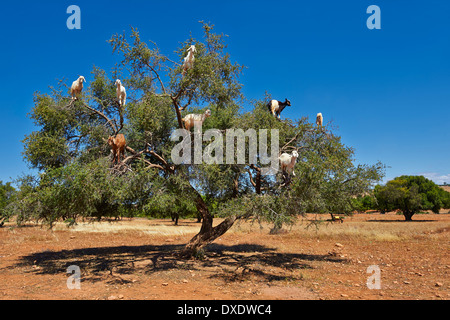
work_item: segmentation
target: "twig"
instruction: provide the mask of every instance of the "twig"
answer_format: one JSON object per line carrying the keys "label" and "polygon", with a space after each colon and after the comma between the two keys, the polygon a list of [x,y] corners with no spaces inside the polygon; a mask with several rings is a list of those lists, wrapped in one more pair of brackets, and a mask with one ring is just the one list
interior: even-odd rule
{"label": "twig", "polygon": [[286,149],[284,148],[287,148],[290,144],[291,143],[295,140],[296,140],[298,136],[301,132],[298,132],[293,138],[280,149],[280,155],[282,151]]}
{"label": "twig", "polygon": [[170,165],[163,157],[159,155],[154,151],[149,149],[150,147],[151,149],[151,145],[147,143],[147,152],[155,157],[160,161],[163,163],[166,168],[167,171],[171,173],[174,173],[175,169],[175,167]]}
{"label": "twig", "polygon": [[116,125],[114,125],[113,120],[115,121],[115,119],[112,120],[107,117],[106,115],[99,111],[91,107],[86,104],[83,103],[83,106],[100,116],[106,121],[106,124],[110,124],[112,129],[113,129],[114,133],[115,136],[118,132]]}
{"label": "twig", "polygon": [[256,188],[256,184],[253,179],[252,174],[250,170],[251,169],[247,169],[247,171],[249,175],[250,181],[254,188],[255,186]]}
{"label": "twig", "polygon": [[167,94],[165,87],[157,71],[147,62],[145,63],[150,70],[154,73],[158,80],[160,84],[162,90],[164,94]]}

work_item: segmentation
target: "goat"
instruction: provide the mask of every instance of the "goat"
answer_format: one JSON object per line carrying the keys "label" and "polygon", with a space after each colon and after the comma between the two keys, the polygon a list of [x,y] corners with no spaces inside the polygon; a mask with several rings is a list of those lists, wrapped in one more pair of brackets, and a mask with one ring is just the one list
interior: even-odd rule
{"label": "goat", "polygon": [[120,162],[120,155],[122,154],[123,158],[124,157],[126,145],[126,141],[124,135],[122,134],[118,134],[114,137],[110,136],[108,139],[108,144],[111,148],[113,153],[113,165],[115,161],[117,158],[117,164],[121,163]]}
{"label": "goat", "polygon": [[267,106],[269,110],[273,115],[279,119],[280,119],[280,115],[286,106],[291,106],[291,104],[289,100],[285,98],[285,102],[283,102],[276,100],[271,100],[267,105]]}
{"label": "goat", "polygon": [[81,92],[83,88],[83,83],[87,81],[85,79],[83,76],[79,76],[79,78],[75,81],[72,84],[71,88],[71,92],[72,100],[78,99],[78,97]]}
{"label": "goat", "polygon": [[122,85],[120,80],[118,78],[115,83],[116,87],[117,85],[116,92],[117,98],[119,102],[119,106],[121,107],[125,106],[126,102],[126,98],[127,96],[125,87]]}
{"label": "goat", "polygon": [[299,156],[298,152],[294,150],[291,155],[284,153],[279,157],[280,162],[282,171],[292,175],[295,176],[294,167],[296,163],[296,161]]}
{"label": "goat", "polygon": [[318,113],[316,119],[316,124],[319,128],[320,127],[323,125],[323,118],[322,113]]}
{"label": "goat", "polygon": [[195,60],[194,54],[196,53],[196,49],[195,45],[191,45],[187,51],[187,55],[184,59],[182,75],[184,76],[187,70],[192,68]]}
{"label": "goat", "polygon": [[195,124],[200,125],[204,124],[203,123],[206,119],[207,118],[211,116],[211,112],[208,108],[204,114],[189,114],[182,119],[185,129],[189,131]]}

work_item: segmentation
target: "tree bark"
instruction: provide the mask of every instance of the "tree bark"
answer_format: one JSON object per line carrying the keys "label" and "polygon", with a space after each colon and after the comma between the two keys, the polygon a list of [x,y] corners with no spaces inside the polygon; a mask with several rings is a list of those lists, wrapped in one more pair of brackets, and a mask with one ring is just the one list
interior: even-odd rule
{"label": "tree bark", "polygon": [[228,217],[221,223],[215,227],[212,227],[212,217],[211,220],[211,224],[207,223],[203,219],[201,231],[197,235],[193,237],[181,252],[180,256],[184,258],[190,258],[194,256],[201,249],[212,242],[219,237],[224,234],[232,227],[234,223],[238,218],[237,216],[231,216],[233,217]]}
{"label": "tree bark", "polygon": [[179,105],[177,101],[177,98],[171,97],[175,111],[177,118],[178,124],[180,129],[184,129],[184,124],[183,126],[182,118]]}
{"label": "tree bark", "polygon": [[202,225],[200,230],[198,234],[192,238],[182,251],[181,250],[180,256],[183,258],[190,258],[194,256],[201,249],[228,231],[232,227],[234,223],[238,218],[237,216],[232,216],[227,218],[221,223],[215,227],[213,227],[213,218],[209,211],[207,206],[200,194],[194,189],[193,190],[196,194],[195,203],[198,211],[202,217]]}
{"label": "tree bark", "polygon": [[232,198],[237,198],[239,194],[239,178],[240,174],[238,171],[238,174],[237,172],[233,181],[233,187]]}
{"label": "tree bark", "polygon": [[250,179],[252,184],[255,188],[256,195],[257,194],[261,194],[261,169],[252,164],[251,166],[250,164],[250,168],[256,171],[256,176],[254,181],[250,172],[249,171],[250,177]]}
{"label": "tree bark", "polygon": [[405,217],[405,221],[412,221],[412,217],[414,214],[414,213],[407,211],[405,212],[403,212],[403,213]]}

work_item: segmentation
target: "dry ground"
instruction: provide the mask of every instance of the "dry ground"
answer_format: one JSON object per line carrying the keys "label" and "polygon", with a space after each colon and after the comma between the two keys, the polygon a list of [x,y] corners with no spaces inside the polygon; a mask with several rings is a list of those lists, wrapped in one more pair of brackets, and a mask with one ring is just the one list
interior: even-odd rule
{"label": "dry ground", "polygon": [[[270,226],[248,223],[236,224],[230,231],[209,246],[203,260],[177,260],[176,254],[199,229],[199,224],[189,220],[182,220],[177,228],[168,220],[133,219],[116,222],[82,223],[71,229],[59,224],[53,231],[34,225],[18,228],[11,225],[0,228],[0,299],[181,299],[228,299],[232,300],[287,299],[450,299],[449,214],[429,214],[415,215],[412,222],[404,222],[403,216],[392,214],[359,214],[347,218],[344,223],[324,224],[317,230],[313,227],[306,230],[307,221],[301,221],[285,232],[269,235]],[[67,267],[75,264],[81,268],[81,289],[69,290],[67,286]],[[368,289],[366,282],[369,276],[366,269],[371,265],[377,265],[381,270],[381,290]]]}

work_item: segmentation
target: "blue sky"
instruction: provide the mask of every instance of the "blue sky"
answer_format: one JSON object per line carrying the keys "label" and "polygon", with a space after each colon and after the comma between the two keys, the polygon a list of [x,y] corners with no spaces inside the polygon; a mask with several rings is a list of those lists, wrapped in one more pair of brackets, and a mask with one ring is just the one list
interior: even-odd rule
{"label": "blue sky", "polygon": [[[247,67],[240,80],[244,85],[243,92],[248,99],[261,99],[266,91],[279,100],[290,99],[292,106],[284,110],[282,117],[300,118],[307,115],[312,122],[319,111],[323,113],[325,122],[332,121],[344,143],[356,149],[356,162],[372,164],[379,160],[388,166],[385,181],[404,174],[412,175],[423,174],[438,183],[450,182],[450,58],[450,0],[411,1],[352,0],[344,1],[268,1],[260,0],[194,1],[119,1],[44,0],[32,1],[4,2],[1,6],[0,34],[3,41],[0,53],[1,87],[0,124],[3,130],[3,146],[0,150],[0,180],[9,181],[30,170],[22,158],[22,138],[36,129],[26,115],[33,107],[33,92],[49,92],[48,86],[57,85],[57,79],[65,78],[70,84],[81,73],[90,82],[93,65],[109,71],[119,60],[106,42],[115,33],[129,32],[130,26],[138,28],[142,39],[155,41],[163,53],[170,56],[191,33],[198,38],[202,35],[200,20],[214,24],[216,32],[227,34],[228,51],[233,60]],[[81,30],[70,30],[66,27],[67,7],[74,4],[81,8]],[[366,27],[367,7],[374,4],[381,8],[381,30],[370,30]]]}

